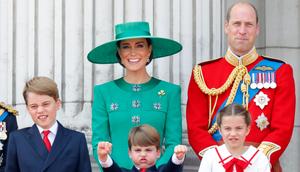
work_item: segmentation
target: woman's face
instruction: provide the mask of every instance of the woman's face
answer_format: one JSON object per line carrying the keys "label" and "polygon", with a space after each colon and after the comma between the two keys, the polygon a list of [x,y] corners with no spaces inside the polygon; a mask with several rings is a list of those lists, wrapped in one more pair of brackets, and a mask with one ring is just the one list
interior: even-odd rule
{"label": "woman's face", "polygon": [[152,46],[148,44],[147,40],[144,38],[139,38],[135,39],[131,39],[120,41],[120,44],[118,50],[119,55],[121,59],[121,63],[124,65],[127,70],[134,72],[145,70],[146,65],[149,60],[151,54],[152,48]]}

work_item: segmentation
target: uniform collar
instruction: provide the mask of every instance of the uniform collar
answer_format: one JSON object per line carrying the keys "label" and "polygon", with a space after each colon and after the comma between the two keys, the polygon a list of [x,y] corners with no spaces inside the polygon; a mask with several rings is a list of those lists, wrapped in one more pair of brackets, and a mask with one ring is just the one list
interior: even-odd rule
{"label": "uniform collar", "polygon": [[255,47],[253,47],[252,50],[251,50],[246,54],[242,56],[240,56],[240,57],[236,55],[232,52],[230,48],[229,47],[225,55],[225,58],[227,62],[234,66],[237,66],[241,64],[245,66],[246,66],[254,62],[258,57],[258,55],[256,51]]}

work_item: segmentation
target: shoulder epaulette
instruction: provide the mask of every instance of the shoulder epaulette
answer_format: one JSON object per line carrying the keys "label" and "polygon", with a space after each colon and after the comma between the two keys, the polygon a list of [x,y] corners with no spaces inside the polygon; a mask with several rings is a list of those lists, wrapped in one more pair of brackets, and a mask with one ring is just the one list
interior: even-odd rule
{"label": "shoulder epaulette", "polygon": [[284,63],[285,65],[285,62],[277,58],[272,57],[264,55],[262,55],[262,57],[271,61],[279,62],[280,63]]}
{"label": "shoulder epaulette", "polygon": [[219,58],[210,60],[199,63],[198,65],[202,65],[201,66],[212,63],[221,59],[223,58],[221,57]]}
{"label": "shoulder epaulette", "polygon": [[7,106],[4,102],[0,102],[0,108],[2,108],[6,110],[14,115],[18,115],[18,111],[13,108],[12,106],[8,105]]}

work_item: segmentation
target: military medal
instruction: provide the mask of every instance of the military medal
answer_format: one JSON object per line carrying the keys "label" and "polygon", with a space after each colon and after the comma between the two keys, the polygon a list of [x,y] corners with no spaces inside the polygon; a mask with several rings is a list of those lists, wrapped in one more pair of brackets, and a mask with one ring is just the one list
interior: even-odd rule
{"label": "military medal", "polygon": [[268,106],[268,103],[270,100],[268,96],[261,91],[262,92],[258,92],[260,93],[256,95],[254,101],[258,107],[259,106],[262,110],[267,104]]}
{"label": "military medal", "polygon": [[257,87],[258,89],[262,89],[263,88],[262,77],[262,73],[258,73],[258,82]]}
{"label": "military medal", "polygon": [[261,131],[266,128],[268,128],[266,127],[270,124],[269,123],[268,119],[264,114],[263,112],[260,116],[259,115],[255,121],[257,126]]}
{"label": "military medal", "polygon": [[270,88],[270,85],[267,73],[263,73],[263,84],[264,82],[263,87],[266,89]]}
{"label": "military medal", "polygon": [[275,74],[273,71],[271,74],[271,79],[270,88],[274,89],[275,87],[276,89],[277,85],[275,81]]}
{"label": "military medal", "polygon": [[257,87],[255,76],[254,72],[253,74],[252,72],[252,83],[250,85],[251,90],[252,89],[256,89]]}
{"label": "military medal", "polygon": [[[275,77],[274,72],[270,72],[274,69],[272,67],[268,66],[259,66],[254,69],[262,72],[255,73],[257,74],[256,76],[258,81],[257,84],[257,88],[260,89],[264,88],[266,89],[271,88],[275,89],[277,85],[275,81]],[[254,75],[251,76],[254,78]],[[252,88],[251,86],[250,84],[250,88]],[[253,87],[254,89],[254,86]]]}
{"label": "military medal", "polygon": [[7,133],[6,126],[6,122],[0,122],[0,140],[6,140],[7,138],[7,136],[6,131]]}

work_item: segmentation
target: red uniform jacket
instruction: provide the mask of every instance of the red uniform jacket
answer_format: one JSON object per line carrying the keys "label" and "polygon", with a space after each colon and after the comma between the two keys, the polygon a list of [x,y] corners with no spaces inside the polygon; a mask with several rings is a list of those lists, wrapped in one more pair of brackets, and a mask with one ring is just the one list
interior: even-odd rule
{"label": "red uniform jacket", "polygon": [[[249,103],[249,110],[252,119],[251,130],[249,134],[246,138],[246,142],[256,146],[263,142],[274,144],[281,147],[280,149],[271,154],[271,164],[274,164],[279,158],[286,148],[291,138],[294,125],[295,107],[295,88],[292,69],[290,65],[283,63],[275,73],[277,86],[275,89],[260,89],[257,93],[262,92],[267,95],[270,100],[266,106],[262,109],[256,105],[253,98]],[[213,145],[219,145],[208,132],[209,102],[209,96],[203,93],[198,86],[194,79],[194,74],[191,75],[188,91],[187,113],[187,120],[188,136],[189,142],[196,154],[200,157],[200,152]],[[234,68],[235,67],[224,58],[220,58],[218,59],[200,64],[202,68],[203,77],[208,88],[218,88],[223,85]],[[263,112],[270,124],[265,129],[261,130],[257,127],[256,120]],[[213,117],[215,116],[218,109],[230,94],[231,86],[225,93],[219,95],[215,111],[214,112]],[[254,62],[246,66],[249,71],[258,63],[266,57],[259,56]],[[273,59],[268,60],[277,61]]]}

